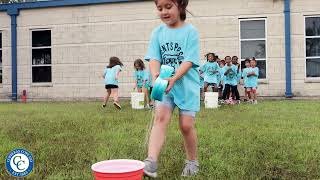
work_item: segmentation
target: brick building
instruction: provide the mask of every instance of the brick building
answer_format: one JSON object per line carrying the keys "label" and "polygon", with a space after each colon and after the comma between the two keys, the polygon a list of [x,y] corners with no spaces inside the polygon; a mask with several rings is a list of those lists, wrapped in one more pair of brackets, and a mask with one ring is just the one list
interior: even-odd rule
{"label": "brick building", "polygon": [[[44,2],[32,2],[0,5],[0,99],[7,100],[19,98],[22,90],[26,89],[29,97],[38,100],[63,100],[97,98],[104,94],[103,82],[101,76],[110,56],[119,56],[125,64],[120,80],[120,97],[128,97],[133,88],[133,61],[137,58],[143,58],[147,48],[151,31],[160,23],[153,1],[107,0],[59,0]],[[223,1],[209,0],[190,0],[189,10],[193,15],[189,15],[187,21],[191,23],[198,29],[201,39],[201,53],[216,52],[220,57],[237,55],[242,58],[256,56],[261,71],[259,91],[260,96],[292,97],[320,96],[320,0],[227,0]]]}

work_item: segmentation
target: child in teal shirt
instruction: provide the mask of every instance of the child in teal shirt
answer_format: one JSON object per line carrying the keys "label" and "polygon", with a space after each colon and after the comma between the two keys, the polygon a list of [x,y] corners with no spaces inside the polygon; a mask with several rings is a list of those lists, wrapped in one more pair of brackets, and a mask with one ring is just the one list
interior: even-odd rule
{"label": "child in teal shirt", "polygon": [[145,66],[142,60],[140,59],[136,59],[138,60],[135,60],[134,64],[135,72],[134,70],[135,81],[135,85],[134,89],[137,89],[138,92],[142,92],[143,90],[142,91],[144,81],[145,73],[146,73],[145,70]]}
{"label": "child in teal shirt", "polygon": [[230,94],[230,89],[235,96],[238,104],[240,101],[240,96],[238,90],[237,92],[238,76],[238,68],[237,66],[232,64],[230,55],[225,57],[226,65],[223,67],[222,72],[224,84],[225,85],[223,94],[222,98],[223,100],[227,100],[229,98]]}
{"label": "child in teal shirt", "polygon": [[104,97],[104,101],[102,107],[106,107],[106,103],[107,103],[109,98],[112,92],[114,101],[113,103],[116,108],[121,109],[121,107],[119,103],[118,92],[118,83],[119,75],[122,69],[121,66],[123,66],[123,65],[118,57],[111,57],[109,60],[109,64],[105,69],[102,77],[104,78],[105,87],[106,91],[106,95]]}
{"label": "child in teal shirt", "polygon": [[257,93],[256,93],[258,85],[259,69],[260,68],[256,67],[256,60],[254,59],[253,58],[250,62],[251,67],[248,71],[247,76],[247,90],[250,94],[251,99],[250,100],[251,103],[257,104]]}
{"label": "child in teal shirt", "polygon": [[153,82],[159,75],[161,65],[169,65],[175,69],[174,75],[168,79],[168,86],[166,90],[166,94],[161,102],[157,101],[156,104],[154,124],[150,136],[148,152],[148,157],[144,160],[145,166],[144,171],[145,175],[152,177],[157,177],[157,163],[161,148],[164,143],[166,135],[166,130],[171,118],[173,111],[176,106],[179,108],[179,121],[180,129],[184,139],[187,156],[185,165],[181,175],[184,176],[193,176],[197,174],[199,170],[199,164],[197,160],[197,138],[194,125],[196,112],[200,111],[200,79],[198,69],[200,61],[200,54],[199,35],[196,29],[190,24],[185,23],[186,15],[186,8],[188,4],[188,0],[155,0],[156,7],[163,24],[156,28],[152,33],[147,54],[144,58],[149,61]]}
{"label": "child in teal shirt", "polygon": [[216,61],[216,57],[214,53],[209,53],[206,55],[207,61],[201,68],[201,71],[204,72],[204,91],[207,92],[209,86],[212,86],[212,90],[215,92],[219,91],[218,90],[218,86],[219,66],[217,62]]}
{"label": "child in teal shirt", "polygon": [[250,95],[247,90],[248,84],[248,78],[247,74],[248,74],[251,67],[250,66],[250,59],[246,59],[245,62],[245,67],[242,72],[242,75],[243,81],[245,92],[245,97],[244,101],[249,101],[247,100],[251,98],[250,97],[249,95]]}

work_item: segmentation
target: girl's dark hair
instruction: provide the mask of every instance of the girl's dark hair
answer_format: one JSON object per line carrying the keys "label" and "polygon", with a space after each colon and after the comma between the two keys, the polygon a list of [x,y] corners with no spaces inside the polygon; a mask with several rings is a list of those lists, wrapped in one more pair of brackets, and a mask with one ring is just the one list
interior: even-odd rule
{"label": "girl's dark hair", "polygon": [[[180,17],[182,21],[185,21],[186,19],[186,11],[187,13],[186,7],[188,6],[189,0],[170,0],[177,4],[180,13]],[[157,4],[157,0],[154,0],[156,4]]]}
{"label": "girl's dark hair", "polygon": [[237,58],[238,60],[238,57],[237,56],[233,56],[232,59]]}
{"label": "girl's dark hair", "polygon": [[228,58],[232,59],[231,56],[227,56],[226,55],[225,60]]}
{"label": "girl's dark hair", "polygon": [[[134,66],[136,66],[137,64],[137,66],[142,68],[143,71],[145,69],[145,65],[143,61],[140,59],[136,59],[134,62]],[[136,70],[138,70],[137,68]]]}
{"label": "girl's dark hair", "polygon": [[210,54],[211,55],[213,56],[213,60],[216,60],[217,59],[217,55],[216,57],[215,53],[207,53],[205,56],[208,62],[208,58]]}
{"label": "girl's dark hair", "polygon": [[245,61],[245,63],[248,62],[250,63],[250,59],[248,58],[246,58]]}
{"label": "girl's dark hair", "polygon": [[123,65],[119,58],[117,57],[110,57],[109,62],[109,66],[108,64],[107,68],[111,68],[117,65],[123,66]]}

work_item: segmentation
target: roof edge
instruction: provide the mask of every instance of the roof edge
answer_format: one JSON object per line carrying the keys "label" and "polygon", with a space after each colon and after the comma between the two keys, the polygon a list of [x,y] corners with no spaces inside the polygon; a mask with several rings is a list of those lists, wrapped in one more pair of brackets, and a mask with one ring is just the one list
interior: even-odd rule
{"label": "roof edge", "polygon": [[41,8],[56,7],[73,6],[90,5],[97,4],[112,3],[131,2],[144,1],[142,0],[56,0],[54,1],[46,1],[32,2],[18,3],[6,4],[0,5],[0,11],[6,11],[14,9],[18,10],[25,9],[32,9]]}

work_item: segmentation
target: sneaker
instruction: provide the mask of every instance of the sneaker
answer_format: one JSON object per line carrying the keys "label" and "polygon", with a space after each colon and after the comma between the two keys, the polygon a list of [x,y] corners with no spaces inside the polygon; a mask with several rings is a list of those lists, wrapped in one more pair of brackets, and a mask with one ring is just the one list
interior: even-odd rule
{"label": "sneaker", "polygon": [[195,176],[199,171],[199,165],[198,161],[194,160],[186,160],[185,162],[185,166],[181,175],[181,176],[186,177]]}
{"label": "sneaker", "polygon": [[105,108],[106,106],[106,104],[103,104],[102,107]]}
{"label": "sneaker", "polygon": [[145,106],[144,105],[144,109],[150,109],[150,105],[149,104]]}
{"label": "sneaker", "polygon": [[255,101],[254,99],[253,104],[257,105],[258,103],[256,99]]}
{"label": "sneaker", "polygon": [[242,101],[238,100],[236,102],[237,105],[241,104],[241,102]]}
{"label": "sneaker", "polygon": [[144,175],[152,178],[156,178],[157,176],[157,162],[154,161],[150,158],[148,158],[144,160],[145,167],[144,168]]}
{"label": "sneaker", "polygon": [[121,110],[121,107],[119,103],[117,102],[113,102],[114,106],[118,109]]}

